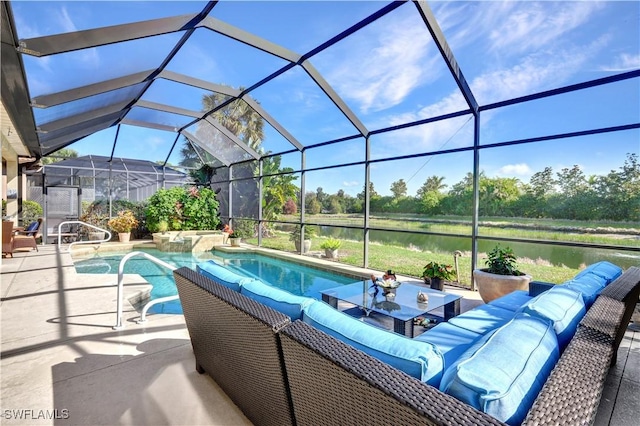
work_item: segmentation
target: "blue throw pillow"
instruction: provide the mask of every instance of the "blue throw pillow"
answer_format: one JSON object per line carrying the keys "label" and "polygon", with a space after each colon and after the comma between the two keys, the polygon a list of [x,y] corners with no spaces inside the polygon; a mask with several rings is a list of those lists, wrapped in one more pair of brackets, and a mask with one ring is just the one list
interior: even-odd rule
{"label": "blue throw pillow", "polygon": [[523,421],[554,366],[559,358],[559,349],[556,335],[550,322],[524,314],[517,314],[513,319],[502,327],[482,337],[466,351],[452,367],[447,369],[441,381],[440,389],[465,403],[498,419],[511,425],[519,425]]}
{"label": "blue throw pillow", "polygon": [[308,305],[315,302],[321,303],[314,299],[307,297],[295,295],[289,292],[266,284],[258,280],[251,280],[253,281],[243,282],[239,292],[244,295],[276,310],[290,317],[292,321],[301,318],[303,309]]}
{"label": "blue throw pillow", "polygon": [[534,298],[523,306],[520,311],[542,319],[551,321],[557,336],[560,348],[563,350],[572,338],[580,321],[584,316],[586,312],[585,305],[581,294],[565,286],[556,286]]}
{"label": "blue throw pillow", "polygon": [[491,301],[487,304],[494,306],[514,312],[518,311],[523,305],[533,298],[529,295],[528,291],[521,290],[517,290],[512,292]]}
{"label": "blue throw pillow", "polygon": [[38,226],[38,222],[37,221],[33,221],[35,222],[30,223],[28,227],[24,230],[27,232],[29,232],[36,231],[36,230]]}
{"label": "blue throw pillow", "polygon": [[302,320],[320,330],[416,378],[433,386],[439,385],[443,369],[443,356],[435,346],[429,343],[413,340],[401,335],[372,326],[335,309],[323,302],[318,301],[304,308]]}
{"label": "blue throw pillow", "polygon": [[239,293],[242,283],[245,282],[251,281],[254,279],[242,276],[235,273],[220,265],[213,260],[199,263],[196,268],[197,272]]}

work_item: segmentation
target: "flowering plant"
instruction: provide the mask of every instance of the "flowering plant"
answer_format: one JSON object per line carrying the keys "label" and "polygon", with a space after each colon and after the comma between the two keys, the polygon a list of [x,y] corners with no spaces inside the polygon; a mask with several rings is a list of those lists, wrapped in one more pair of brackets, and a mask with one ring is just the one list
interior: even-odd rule
{"label": "flowering plant", "polygon": [[453,273],[451,265],[443,264],[435,262],[430,262],[423,268],[423,277],[432,278],[438,278],[444,280],[449,280],[453,278]]}
{"label": "flowering plant", "polygon": [[131,210],[124,210],[120,211],[116,217],[110,219],[107,224],[111,229],[118,233],[129,233],[134,228],[138,226],[138,221]]}

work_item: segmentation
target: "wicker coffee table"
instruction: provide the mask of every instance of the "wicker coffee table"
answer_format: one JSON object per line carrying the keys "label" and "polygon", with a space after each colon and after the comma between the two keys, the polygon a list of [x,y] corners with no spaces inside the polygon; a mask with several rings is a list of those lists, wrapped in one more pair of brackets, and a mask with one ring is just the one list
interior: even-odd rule
{"label": "wicker coffee table", "polygon": [[[371,281],[366,280],[321,291],[323,301],[338,309],[338,300],[355,305],[363,310],[366,316],[373,312],[393,318],[394,322],[394,332],[413,338],[413,320],[417,317],[425,315],[434,316],[432,312],[442,307],[445,314],[441,318],[445,321],[460,314],[460,302],[461,296],[417,285],[406,283],[401,284],[395,291],[395,296],[385,296],[381,288],[376,296],[371,286]],[[429,297],[427,304],[416,301],[418,292],[427,293]]]}

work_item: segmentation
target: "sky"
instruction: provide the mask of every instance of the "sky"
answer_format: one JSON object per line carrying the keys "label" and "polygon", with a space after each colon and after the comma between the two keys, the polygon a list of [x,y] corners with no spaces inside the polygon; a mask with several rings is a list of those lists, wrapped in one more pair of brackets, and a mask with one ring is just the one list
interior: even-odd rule
{"label": "sky", "polygon": [[[640,69],[640,3],[636,1],[540,1],[452,1],[428,3],[479,106],[633,70]],[[466,103],[414,5],[408,2],[342,41],[318,53],[309,60],[369,131],[376,130],[466,109]],[[636,78],[601,87],[480,113],[480,144],[486,144],[640,122],[640,79]],[[209,15],[302,55],[388,4],[380,1],[298,2],[290,1],[221,1]],[[35,97],[157,67],[182,34],[171,34],[39,58],[24,56],[30,95]],[[550,166],[556,171],[578,164],[587,175],[607,173],[622,166],[627,153],[640,153],[640,131],[630,131],[484,150],[480,154],[481,169],[490,177],[515,177],[527,183],[532,174]],[[199,12],[205,2],[44,2],[12,1],[19,38],[30,38],[98,27]],[[358,134],[355,128],[299,65],[268,83],[252,91],[251,96],[304,146]],[[246,46],[204,28],[199,28],[165,69],[197,78],[234,87],[250,87],[288,62]],[[375,160],[473,145],[474,119],[469,115],[439,122],[371,136],[370,157]],[[392,182],[404,178],[411,196],[430,175],[443,176],[449,188],[474,169],[472,152],[458,153],[371,164],[371,178],[377,192],[387,196]],[[121,126],[114,156],[165,161],[176,134],[133,126]],[[306,189],[334,193],[341,189],[352,196],[362,191],[365,173],[363,165],[306,173]],[[200,111],[203,90],[158,79],[141,99]],[[366,155],[362,138],[345,143],[306,151],[307,168],[363,161]],[[110,155],[116,130],[110,127],[69,146],[82,154]],[[145,121],[155,120],[178,127],[191,121],[183,116],[161,114],[145,108],[133,108],[128,118]],[[90,109],[92,104],[85,101],[36,112],[36,120],[39,125],[69,114]],[[291,145],[267,124],[262,148],[275,153],[292,149]],[[282,165],[300,169],[300,154],[284,154]],[[99,98],[103,102],[126,99],[126,91]],[[168,161],[179,163],[176,149]]]}

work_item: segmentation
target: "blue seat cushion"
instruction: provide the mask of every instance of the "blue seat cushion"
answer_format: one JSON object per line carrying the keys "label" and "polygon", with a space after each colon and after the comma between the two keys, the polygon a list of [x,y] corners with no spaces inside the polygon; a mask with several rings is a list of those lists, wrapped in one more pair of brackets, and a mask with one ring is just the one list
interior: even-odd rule
{"label": "blue seat cushion", "polygon": [[505,325],[494,331],[483,336],[465,352],[453,366],[447,369],[442,379],[440,389],[465,403],[498,419],[509,424],[516,425],[522,422],[559,357],[559,348],[555,333],[550,323],[529,315],[520,313]]}
{"label": "blue seat cushion", "polygon": [[203,262],[199,263],[196,267],[197,272],[239,293],[242,282],[248,282],[253,280],[252,278],[248,278],[237,274],[224,267],[213,260]]}
{"label": "blue seat cushion", "polygon": [[565,282],[557,287],[564,287],[577,292],[582,295],[583,300],[587,309],[591,306],[597,297],[604,288],[605,286],[605,280],[602,278],[592,274],[585,274],[580,277]]}
{"label": "blue seat cushion", "polygon": [[479,339],[482,335],[456,326],[446,322],[442,322],[414,338],[414,340],[431,343],[437,347],[442,354],[444,359],[444,370],[450,367],[475,341]]}
{"label": "blue seat cushion", "polygon": [[623,273],[622,268],[610,262],[606,261],[601,261],[590,265],[577,274],[573,279],[577,279],[585,275],[589,274],[593,274],[598,276],[604,279],[604,287],[619,277]]}
{"label": "blue seat cushion", "polygon": [[523,305],[533,298],[529,295],[527,291],[521,290],[517,290],[512,292],[493,300],[488,303],[493,306],[494,306],[514,312],[518,311]]}
{"label": "blue seat cushion", "polygon": [[514,317],[516,312],[488,304],[484,304],[451,319],[448,322],[458,327],[480,334],[484,334],[505,324]]}
{"label": "blue seat cushion", "polygon": [[36,230],[38,227],[38,222],[36,221],[32,222],[31,222],[25,230],[27,232],[31,232],[36,231]]}
{"label": "blue seat cushion", "polygon": [[307,297],[295,295],[285,290],[268,285],[258,280],[252,280],[247,282],[243,282],[240,289],[240,293],[276,310],[290,317],[293,321],[301,318],[304,307],[311,303],[317,302],[317,300]]}
{"label": "blue seat cushion", "polygon": [[323,302],[319,301],[304,308],[302,320],[320,330],[428,384],[435,386],[439,385],[443,369],[443,357],[437,347],[430,343],[418,341],[370,325],[337,310]]}
{"label": "blue seat cushion", "polygon": [[555,332],[557,336],[560,349],[563,350],[572,338],[580,321],[586,313],[585,305],[581,294],[564,286],[555,286],[555,287],[539,295],[523,306],[520,312],[539,317],[540,319],[551,321]]}

